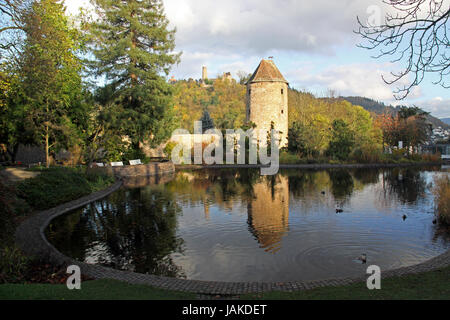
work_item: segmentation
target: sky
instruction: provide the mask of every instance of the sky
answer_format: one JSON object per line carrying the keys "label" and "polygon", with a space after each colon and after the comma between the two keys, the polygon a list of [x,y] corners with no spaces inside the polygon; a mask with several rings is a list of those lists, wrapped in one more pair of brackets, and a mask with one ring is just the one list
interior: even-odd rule
{"label": "sky", "polygon": [[[342,0],[336,1],[318,0],[163,0],[166,14],[172,28],[176,28],[176,50],[182,52],[181,62],[172,68],[169,77],[173,76],[177,79],[201,78],[202,66],[207,66],[209,78],[214,78],[224,72],[231,72],[234,78],[238,79],[237,72],[253,73],[261,60],[272,56],[276,64],[292,88],[309,91],[318,96],[324,96],[330,89],[343,96],[363,96],[392,105],[416,105],[439,118],[450,117],[450,97],[449,90],[432,83],[436,78],[428,75],[420,85],[413,90],[406,100],[396,101],[392,93],[398,85],[386,85],[381,78],[382,75],[389,76],[390,71],[399,71],[402,65],[388,60],[372,59],[376,52],[356,47],[362,40],[354,31],[358,28],[356,16],[365,22],[383,18],[385,12],[393,10],[383,4],[381,0]],[[88,7],[88,0],[65,0],[69,13],[76,13],[80,6]],[[450,1],[445,0],[448,7]]]}

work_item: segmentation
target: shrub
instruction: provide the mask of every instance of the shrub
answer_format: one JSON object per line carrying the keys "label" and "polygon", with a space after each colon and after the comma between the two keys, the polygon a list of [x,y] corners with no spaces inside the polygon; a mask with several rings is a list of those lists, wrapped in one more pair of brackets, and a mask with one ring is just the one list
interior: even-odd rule
{"label": "shrub", "polygon": [[427,162],[440,163],[442,161],[440,152],[436,154],[423,154],[422,157],[422,161]]}
{"label": "shrub", "polygon": [[30,262],[28,258],[22,254],[20,250],[15,247],[5,247],[0,249],[0,283],[13,283],[23,278],[23,275],[26,271]]}
{"label": "shrub", "polygon": [[114,178],[106,173],[105,171],[87,171],[85,176],[88,182],[91,187],[91,192],[99,191],[100,190],[113,183],[114,183]]}
{"label": "shrub", "polygon": [[450,176],[442,176],[440,177],[436,177],[434,181],[434,187],[433,192],[435,196],[435,207],[437,216],[439,221],[444,224],[450,225]]}
{"label": "shrub", "polygon": [[379,163],[383,161],[383,155],[380,149],[375,146],[367,145],[369,146],[364,146],[357,148],[353,151],[350,158],[358,163]]}
{"label": "shrub", "polygon": [[284,151],[283,150],[280,154],[280,161],[279,159],[280,164],[295,164],[304,163],[306,160],[300,158],[298,155]]}
{"label": "shrub", "polygon": [[327,150],[327,154],[336,160],[347,160],[355,144],[355,136],[353,132],[345,121],[339,119],[333,121],[332,126],[332,138],[330,142]]}
{"label": "shrub", "polygon": [[142,149],[134,149],[130,147],[129,147],[126,152],[123,153],[121,160],[126,162],[130,160],[140,159],[144,159],[146,156]]}
{"label": "shrub", "polygon": [[113,181],[113,178],[100,173],[93,173],[85,174],[82,169],[72,168],[50,168],[42,171],[40,175],[34,178],[23,180],[17,187],[18,196],[25,200],[29,205],[35,209],[42,210],[54,207],[62,203],[70,201],[79,198],[104,187]]}
{"label": "shrub", "polygon": [[421,162],[423,158],[422,155],[415,153],[411,154],[407,157],[411,160],[417,162]]}
{"label": "shrub", "polygon": [[172,152],[175,147],[178,144],[175,142],[172,141],[168,142],[164,148],[164,152],[167,158],[168,157],[171,161],[172,156]]}

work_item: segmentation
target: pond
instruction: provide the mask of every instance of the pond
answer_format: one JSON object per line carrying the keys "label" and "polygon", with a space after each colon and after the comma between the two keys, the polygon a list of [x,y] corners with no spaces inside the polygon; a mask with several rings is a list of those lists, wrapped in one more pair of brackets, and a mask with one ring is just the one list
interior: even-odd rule
{"label": "pond", "polygon": [[[107,197],[53,220],[46,231],[47,238],[61,252],[80,261],[136,272],[199,280],[230,281],[272,281],[315,280],[364,275],[368,265],[375,264],[386,270],[423,262],[450,249],[450,232],[434,223],[432,185],[434,176],[450,173],[440,169],[395,168],[391,169],[355,169],[309,170],[291,169],[281,170],[276,176],[260,176],[259,170],[237,169],[208,169],[178,172],[172,176],[128,180],[122,188]],[[359,259],[364,253],[368,259],[366,265]]]}

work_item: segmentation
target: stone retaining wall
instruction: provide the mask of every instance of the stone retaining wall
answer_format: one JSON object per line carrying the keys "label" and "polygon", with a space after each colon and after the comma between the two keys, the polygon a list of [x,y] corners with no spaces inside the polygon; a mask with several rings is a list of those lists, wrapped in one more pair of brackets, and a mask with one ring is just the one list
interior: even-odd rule
{"label": "stone retaining wall", "polygon": [[103,171],[110,175],[113,175],[120,178],[135,177],[140,177],[157,176],[169,173],[175,173],[175,168],[174,164],[170,161],[166,162],[156,162],[147,164],[137,165],[131,166],[131,165],[116,167],[106,166],[108,167],[98,167],[88,169],[94,171]]}
{"label": "stone retaining wall", "polygon": [[[44,231],[53,219],[75,209],[102,198],[117,190],[123,183],[118,182],[112,186],[104,190],[59,206],[55,208],[37,213],[22,223],[16,231],[16,243],[26,255],[43,258],[57,265],[78,265],[83,274],[98,279],[113,279],[127,282],[133,284],[144,284],[159,288],[204,294],[210,294],[233,295],[271,291],[296,291],[328,286],[338,286],[366,280],[366,275],[362,275],[352,278],[347,278],[311,281],[269,282],[223,282],[188,280],[122,271],[96,265],[91,265],[77,261],[60,253],[56,248],[49,243],[45,237]],[[441,255],[425,262],[417,265],[382,272],[382,278],[429,271],[450,265],[450,250]]]}

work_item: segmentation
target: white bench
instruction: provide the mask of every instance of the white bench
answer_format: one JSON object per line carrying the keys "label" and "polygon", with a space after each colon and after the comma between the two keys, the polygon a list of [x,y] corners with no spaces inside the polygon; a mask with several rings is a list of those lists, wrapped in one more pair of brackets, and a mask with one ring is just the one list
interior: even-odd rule
{"label": "white bench", "polygon": [[111,165],[112,167],[123,166],[123,162],[111,162]]}
{"label": "white bench", "polygon": [[136,165],[140,165],[142,164],[140,159],[136,159],[138,160],[129,160],[130,165],[132,166]]}
{"label": "white bench", "polygon": [[94,164],[98,167],[104,167],[104,164],[102,163],[96,163]]}

